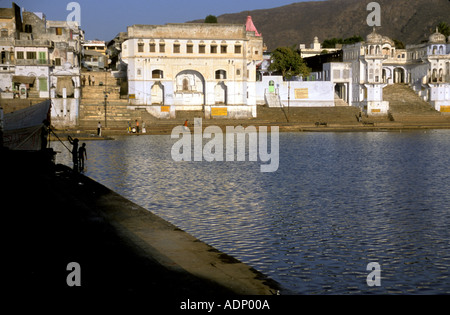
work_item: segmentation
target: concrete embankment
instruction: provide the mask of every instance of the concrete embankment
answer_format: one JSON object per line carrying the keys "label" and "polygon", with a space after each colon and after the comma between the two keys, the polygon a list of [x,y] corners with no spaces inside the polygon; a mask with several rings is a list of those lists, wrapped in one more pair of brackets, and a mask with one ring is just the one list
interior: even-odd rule
{"label": "concrete embankment", "polygon": [[[6,226],[6,270],[7,274],[12,276],[6,284],[12,297],[48,296],[59,297],[83,296],[136,295],[165,300],[175,298],[214,297],[232,295],[274,295],[279,288],[277,283],[248,266],[206,244],[89,178],[72,172],[69,168],[59,165],[53,168],[50,164],[43,165],[39,154],[2,152],[2,181],[5,186],[2,191],[2,205],[3,221]],[[81,286],[70,287],[67,280],[77,280],[76,269],[67,269],[71,262],[79,263]]]}
{"label": "concrete embankment", "polygon": [[[299,108],[285,109],[263,108],[259,109],[258,118],[248,119],[201,119],[202,129],[216,125],[224,130],[229,126],[257,127],[266,126],[278,126],[280,132],[352,132],[392,131],[430,129],[450,129],[450,116],[429,110],[423,114],[413,110],[409,111],[400,106],[401,110],[397,110],[391,117],[362,117],[358,119],[359,112],[357,108],[349,107],[327,108]],[[196,116],[184,114],[186,117],[166,120],[153,118],[146,121],[146,135],[158,135],[171,134],[175,127],[184,125],[185,120],[188,119],[188,125],[192,133],[200,123],[194,119],[202,117],[201,112]],[[87,140],[104,139],[104,137],[113,137],[117,135],[128,135],[125,124],[122,128],[114,127],[103,128],[102,133],[103,137],[96,137],[97,130],[84,124],[66,131],[56,131],[62,138],[68,134],[77,135]],[[142,127],[143,121],[140,121]]]}

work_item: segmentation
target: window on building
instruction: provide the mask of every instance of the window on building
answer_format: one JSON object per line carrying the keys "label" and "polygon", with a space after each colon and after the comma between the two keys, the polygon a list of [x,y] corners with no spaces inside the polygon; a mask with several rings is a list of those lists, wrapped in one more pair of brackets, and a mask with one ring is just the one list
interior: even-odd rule
{"label": "window on building", "polygon": [[242,46],[240,45],[235,45],[235,54],[241,54],[242,50]]}
{"label": "window on building", "polygon": [[375,54],[378,55],[381,53],[380,48],[380,47],[381,46],[377,45],[375,50]]}
{"label": "window on building", "polygon": [[138,43],[138,52],[142,52],[140,53],[144,52],[144,43]]}
{"label": "window on building", "polygon": [[176,53],[180,53],[180,44],[178,43],[174,43],[173,48],[173,52]]}
{"label": "window on building", "polygon": [[137,76],[141,76],[142,74],[142,70],[141,69],[137,69]]}
{"label": "window on building", "polygon": [[192,43],[188,43],[187,46],[187,53],[192,54],[193,52],[193,45]]}
{"label": "window on building", "polygon": [[9,37],[8,36],[8,29],[1,29],[0,33],[0,37],[3,38]]}
{"label": "window on building", "polygon": [[55,58],[55,66],[61,66],[61,58]]}
{"label": "window on building", "polygon": [[152,73],[152,78],[157,79],[162,79],[163,77],[163,71],[161,70],[153,70]]}
{"label": "window on building", "polygon": [[36,52],[27,52],[26,55],[27,59],[29,60],[33,59],[37,59],[36,56]]}
{"label": "window on building", "polygon": [[213,44],[214,45],[211,45],[210,49],[210,53],[212,54],[216,54],[217,52],[217,45]]}
{"label": "window on building", "polygon": [[47,64],[47,57],[46,52],[39,52],[39,64]]}
{"label": "window on building", "polygon": [[221,54],[226,54],[227,52],[227,45],[226,44],[222,44],[221,47]]}
{"label": "window on building", "polygon": [[224,79],[228,78],[226,76],[226,71],[224,70],[217,70],[215,73],[215,79],[222,80],[220,79]]}
{"label": "window on building", "polygon": [[24,28],[25,33],[32,33],[32,25],[26,24]]}
{"label": "window on building", "polygon": [[16,59],[24,59],[24,52],[22,51],[17,51],[16,54],[16,56],[17,54]]}
{"label": "window on building", "polygon": [[191,90],[189,88],[189,80],[186,78],[184,78],[183,81],[183,91],[187,91]]}
{"label": "window on building", "polygon": [[369,69],[369,81],[373,81],[374,72],[373,69]]}
{"label": "window on building", "polygon": [[159,46],[159,52],[161,53],[165,53],[165,43],[160,43]]}
{"label": "window on building", "polygon": [[56,27],[55,30],[55,34],[58,35],[62,35],[62,30],[64,30],[60,27]]}
{"label": "window on building", "polygon": [[204,44],[200,44],[199,47],[199,54],[205,54],[206,52],[206,46]]}
{"label": "window on building", "polygon": [[5,51],[2,51],[0,57],[1,55],[0,64],[5,64],[7,59],[7,56]]}
{"label": "window on building", "polygon": [[149,47],[149,51],[152,53],[156,52],[156,44],[154,43],[150,43]]}

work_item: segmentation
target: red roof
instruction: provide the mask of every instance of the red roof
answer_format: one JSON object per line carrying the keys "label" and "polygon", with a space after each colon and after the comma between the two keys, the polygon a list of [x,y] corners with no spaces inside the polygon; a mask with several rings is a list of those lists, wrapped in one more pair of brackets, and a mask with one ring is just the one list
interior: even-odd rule
{"label": "red roof", "polygon": [[255,36],[261,36],[261,35],[257,30],[252,20],[251,16],[247,16],[246,27],[246,31],[253,32],[255,32]]}

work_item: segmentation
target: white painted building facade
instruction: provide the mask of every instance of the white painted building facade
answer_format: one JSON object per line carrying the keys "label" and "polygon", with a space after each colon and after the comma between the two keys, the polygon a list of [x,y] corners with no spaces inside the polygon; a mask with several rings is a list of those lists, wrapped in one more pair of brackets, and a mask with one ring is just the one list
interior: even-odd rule
{"label": "white painted building facade", "polygon": [[13,9],[0,9],[8,23],[0,23],[0,91],[2,99],[12,99],[11,103],[14,103],[14,98],[26,99],[31,98],[35,100],[51,98],[52,102],[51,113],[53,125],[59,127],[77,126],[78,120],[78,112],[81,95],[80,90],[80,61],[81,43],[84,38],[84,33],[76,22],[70,23],[66,21],[48,21],[43,13],[35,13],[22,10],[21,15],[19,6],[13,4]]}
{"label": "white painted building facade", "polygon": [[134,109],[144,109],[156,116],[162,118],[176,117],[176,111],[202,110],[206,118],[213,118],[217,116],[224,116],[229,118],[256,117],[256,89],[257,65],[263,60],[263,39],[256,31],[248,31],[245,25],[219,24],[187,24],[147,25],[135,25],[128,27],[128,39],[122,43],[122,61],[128,65],[127,72],[129,92],[129,108]]}
{"label": "white painted building facade", "polygon": [[409,45],[404,49],[396,49],[393,41],[387,37],[379,35],[375,30],[368,35],[366,41],[343,47],[344,62],[349,62],[352,66],[352,104],[358,106],[369,115],[384,115],[388,113],[389,104],[383,100],[383,88],[390,84],[400,83],[407,84],[424,100],[429,102],[434,109],[443,112],[450,112],[450,44],[446,43],[445,36],[437,31],[429,37],[428,42],[417,45]]}

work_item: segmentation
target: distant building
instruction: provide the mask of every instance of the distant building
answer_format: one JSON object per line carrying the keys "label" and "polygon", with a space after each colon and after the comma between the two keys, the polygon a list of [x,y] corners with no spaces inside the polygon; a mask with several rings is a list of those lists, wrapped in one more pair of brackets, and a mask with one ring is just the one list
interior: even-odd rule
{"label": "distant building", "polygon": [[91,70],[97,70],[104,69],[108,67],[108,58],[106,52],[107,47],[105,41],[93,40],[89,40],[82,43],[83,51],[83,61],[82,63],[84,68]]}
{"label": "distant building", "polygon": [[[397,83],[407,84],[424,100],[428,102],[435,110],[443,112],[450,112],[450,38],[448,43],[445,37],[437,31],[430,36],[428,42],[415,45],[409,45],[404,49],[397,49],[394,42],[389,37],[379,35],[374,28],[372,33],[368,34],[365,41],[343,46],[341,50],[325,54],[319,54],[303,59],[312,70],[311,75],[307,78],[302,78],[305,82],[293,81],[287,82],[278,76],[264,76],[257,86],[258,90],[257,97],[259,103],[264,102],[271,107],[288,106],[357,106],[369,116],[387,115],[389,111],[389,103],[383,99],[383,88],[388,85]],[[319,52],[320,45],[316,39],[310,50],[305,50],[312,55]],[[267,66],[262,67],[267,70]]]}
{"label": "distant building", "polygon": [[14,91],[18,91],[19,86],[15,86],[13,82],[13,77],[16,73],[15,41],[20,38],[20,34],[22,31],[22,21],[20,13],[20,7],[13,3],[12,8],[0,8],[0,90],[3,98],[10,98],[14,97]]}
{"label": "distant building", "polygon": [[353,88],[352,95],[352,102],[369,114],[386,114],[389,109],[389,104],[383,101],[383,88],[389,84],[400,83],[407,84],[426,101],[428,101],[437,111],[450,111],[450,44],[446,43],[445,37],[437,31],[429,37],[429,42],[416,45],[410,45],[403,49],[396,49],[394,43],[390,38],[378,34],[375,30],[367,36],[366,41],[343,47],[343,61],[352,63],[353,76],[352,81]]}
{"label": "distant building", "polygon": [[315,56],[320,55],[326,53],[331,53],[336,52],[343,48],[339,46],[340,47],[332,48],[322,48],[322,46],[320,42],[319,41],[318,37],[314,37],[314,41],[310,46],[310,48],[306,48],[306,44],[300,44],[299,47],[300,53],[302,58],[306,58]]}
{"label": "distant building", "polygon": [[1,53],[0,70],[0,90],[3,103],[14,104],[14,99],[30,99],[37,102],[41,99],[52,98],[52,124],[59,126],[73,126],[77,124],[78,110],[80,95],[80,61],[81,43],[84,37],[84,33],[76,23],[68,23],[64,21],[48,21],[43,13],[36,13],[24,11],[20,17],[20,8],[13,3],[12,9],[0,9],[0,49]]}
{"label": "distant building", "polygon": [[230,118],[239,117],[256,117],[256,96],[257,66],[263,61],[263,41],[249,17],[246,24],[239,25],[227,24],[197,24],[135,25],[128,27],[128,38],[122,44],[122,61],[127,64],[127,72],[130,108],[145,109],[158,117],[174,117],[176,111],[203,110],[205,117],[225,116]]}
{"label": "distant building", "polygon": [[108,66],[114,71],[119,71],[124,70],[122,71],[126,72],[126,68],[122,69],[123,65],[121,60],[122,44],[127,38],[128,35],[127,32],[120,32],[111,40],[107,43],[106,53],[111,61],[110,65]]}

